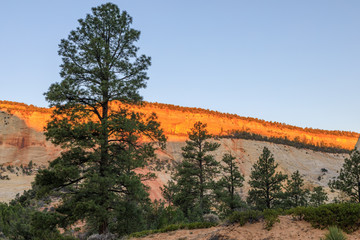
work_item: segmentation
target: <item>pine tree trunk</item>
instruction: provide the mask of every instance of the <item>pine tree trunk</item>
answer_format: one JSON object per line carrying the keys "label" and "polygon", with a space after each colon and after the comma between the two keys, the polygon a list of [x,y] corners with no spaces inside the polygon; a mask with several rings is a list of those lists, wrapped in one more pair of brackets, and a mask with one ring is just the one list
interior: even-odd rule
{"label": "pine tree trunk", "polygon": [[[109,139],[108,132],[108,115],[109,105],[108,107],[109,102],[106,100],[105,101],[102,105],[102,110],[103,110],[101,122],[102,128],[102,141],[101,146],[100,167],[99,172],[100,170],[100,176],[104,177],[105,175],[105,170],[108,164],[108,137]],[[107,187],[105,186],[101,186],[101,199],[99,204],[105,209],[107,209],[106,203],[107,193]],[[102,234],[107,232],[108,227],[108,223],[107,219],[103,219],[99,227],[99,234]],[[105,99],[107,99],[107,92],[103,93]]]}
{"label": "pine tree trunk", "polygon": [[107,220],[105,220],[100,224],[99,229],[99,231],[98,229],[100,235],[106,233],[107,233],[108,229],[108,224]]}
{"label": "pine tree trunk", "polygon": [[199,160],[200,174],[200,206],[201,214],[203,214],[204,213],[203,208],[203,197],[204,193],[203,180],[204,182],[203,176],[203,172],[202,159]]}
{"label": "pine tree trunk", "polygon": [[270,208],[270,192],[269,194],[270,191],[268,187],[267,186],[266,195],[266,206],[269,210]]}
{"label": "pine tree trunk", "polygon": [[108,101],[104,102],[102,108],[103,112],[101,121],[102,133],[102,142],[100,148],[101,146],[101,150],[100,169],[100,175],[103,176],[104,176],[104,169],[107,165],[108,159],[108,135]]}
{"label": "pine tree trunk", "polygon": [[232,211],[234,208],[234,184],[233,169],[233,164],[231,161],[230,169],[231,185],[231,202],[230,207]]}

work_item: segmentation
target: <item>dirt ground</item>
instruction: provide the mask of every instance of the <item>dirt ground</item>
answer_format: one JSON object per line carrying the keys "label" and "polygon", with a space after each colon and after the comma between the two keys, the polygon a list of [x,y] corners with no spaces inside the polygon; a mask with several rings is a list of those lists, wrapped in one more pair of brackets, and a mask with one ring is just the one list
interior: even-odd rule
{"label": "dirt ground", "polygon": [[[253,224],[247,224],[244,226],[240,226],[236,224],[229,226],[222,226],[206,229],[184,230],[180,230],[172,232],[151,235],[141,238],[132,238],[133,240],[137,239],[138,240],[289,240],[302,240],[311,239],[318,240],[324,237],[327,232],[327,230],[316,229],[312,228],[310,224],[304,221],[293,220],[291,216],[279,216],[280,222],[275,224],[270,231],[264,229],[264,223],[260,222]],[[349,240],[360,240],[360,231],[357,231],[347,236]]]}

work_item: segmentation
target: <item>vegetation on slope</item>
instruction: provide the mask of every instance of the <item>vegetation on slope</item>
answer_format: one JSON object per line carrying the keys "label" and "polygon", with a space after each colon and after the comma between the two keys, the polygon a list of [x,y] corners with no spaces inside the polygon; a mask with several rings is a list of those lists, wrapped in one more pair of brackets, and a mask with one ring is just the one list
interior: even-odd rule
{"label": "vegetation on slope", "polygon": [[16,102],[3,100],[0,100],[0,109],[3,108],[4,108],[11,111],[15,110],[27,112],[29,113],[32,112],[51,113],[52,111],[51,109],[47,108],[38,107],[31,104],[32,105],[30,105],[23,103]]}
{"label": "vegetation on slope", "polygon": [[283,137],[269,137],[258,134],[248,132],[244,131],[233,130],[226,134],[217,136],[215,136],[221,138],[244,139],[269,142],[277,144],[281,144],[298,148],[305,149],[309,149],[315,151],[325,152],[332,153],[346,153],[346,154],[350,153],[350,150],[342,148],[341,146],[336,146],[332,144],[328,144],[321,142],[320,144],[311,142],[306,139],[300,139],[300,137],[297,137],[293,140],[291,140],[286,137],[282,138]]}
{"label": "vegetation on slope", "polygon": [[251,122],[261,123],[264,127],[268,127],[272,126],[281,129],[285,129],[302,131],[308,133],[310,133],[340,136],[355,137],[355,138],[359,137],[359,133],[354,132],[350,131],[328,130],[317,129],[311,128],[304,128],[291,125],[284,123],[263,120],[261,119],[249,117],[243,117],[236,114],[224,113],[216,111],[206,109],[191,107],[184,107],[170,104],[166,104],[154,102],[155,103],[144,102],[144,106],[148,106],[161,109],[166,109],[192,113],[195,114],[205,114],[210,116],[214,116],[223,118],[234,119],[239,119]]}

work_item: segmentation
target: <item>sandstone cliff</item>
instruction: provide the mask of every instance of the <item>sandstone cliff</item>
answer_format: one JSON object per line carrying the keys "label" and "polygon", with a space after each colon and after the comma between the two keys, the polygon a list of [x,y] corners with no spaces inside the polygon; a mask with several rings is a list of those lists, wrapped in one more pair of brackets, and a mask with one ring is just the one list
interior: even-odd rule
{"label": "sandstone cliff", "polygon": [[[208,124],[208,129],[211,134],[220,135],[232,130],[244,130],[253,133],[259,134],[270,137],[286,137],[291,140],[297,138],[304,139],[314,144],[320,144],[328,146],[338,146],[349,150],[353,149],[359,137],[359,133],[342,131],[331,131],[308,128],[302,128],[281,123],[273,122],[269,122],[255,118],[243,117],[236,115],[196,108],[181,107],[167,104],[151,103],[146,103],[141,107],[134,106],[129,108],[148,114],[154,112],[157,114],[159,121],[166,134],[177,137],[186,137],[188,131],[196,121],[201,121]],[[20,103],[5,101],[0,101],[0,111],[6,112],[23,120],[28,127],[37,131],[41,132],[51,116],[51,109],[43,108],[39,108]],[[111,108],[115,109],[124,106],[117,102],[111,102]],[[0,117],[0,125],[2,120]]]}
{"label": "sandstone cliff", "polygon": [[[227,130],[242,129],[267,136],[286,136],[291,139],[298,137],[306,138],[314,142],[321,142],[331,146],[341,146],[347,149],[353,149],[358,138],[358,134],[351,132],[328,131],[313,129],[305,129],[283,124],[266,122],[261,120],[241,117],[234,115],[224,114],[206,110],[177,107],[171,105],[146,103],[144,107],[134,109],[141,112],[148,113],[154,112],[158,115],[159,120],[167,135],[169,140],[165,151],[158,151],[160,162],[166,168],[161,171],[155,171],[158,177],[156,180],[146,183],[152,187],[151,198],[161,198],[161,193],[159,187],[166,183],[170,176],[170,169],[175,161],[181,161],[181,147],[185,145],[186,134],[195,121],[207,122],[209,131],[213,134],[221,134]],[[45,165],[60,154],[61,149],[53,145],[46,140],[42,132],[44,127],[51,116],[51,110],[22,104],[3,101],[0,105],[0,164],[20,166],[26,164],[31,160],[39,165]],[[248,181],[251,167],[257,160],[264,146],[268,147],[274,155],[276,160],[280,165],[281,170],[289,174],[296,170],[300,171],[309,186],[318,185],[326,186],[329,179],[335,177],[342,164],[346,154],[335,154],[316,152],[309,150],[296,148],[283,145],[257,141],[237,139],[220,139],[212,141],[218,141],[221,145],[220,149],[214,154],[219,161],[224,153],[229,152],[236,156],[241,171]],[[0,201],[8,201],[17,193],[29,188],[33,177],[13,175],[10,181],[1,181]],[[117,103],[113,103],[112,108],[120,107]],[[326,173],[322,172],[322,168],[328,169]],[[246,185],[243,192],[247,191]]]}

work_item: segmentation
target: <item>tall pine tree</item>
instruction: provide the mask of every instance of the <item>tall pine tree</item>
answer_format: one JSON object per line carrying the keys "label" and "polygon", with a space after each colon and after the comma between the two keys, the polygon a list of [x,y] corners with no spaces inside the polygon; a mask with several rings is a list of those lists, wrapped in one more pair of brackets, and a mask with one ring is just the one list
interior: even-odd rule
{"label": "tall pine tree", "polygon": [[272,154],[268,148],[264,147],[263,152],[260,156],[258,161],[254,164],[251,172],[249,184],[251,188],[248,193],[248,202],[255,205],[258,209],[273,208],[274,206],[274,202],[281,202],[283,183],[286,178],[287,180],[287,175],[285,175],[280,172],[275,172],[278,165],[275,161]]}
{"label": "tall pine tree", "polygon": [[[147,116],[133,112],[124,105],[116,107],[114,101],[130,104],[140,104],[142,99],[138,91],[146,86],[147,75],[146,71],[150,64],[150,57],[137,54],[139,48],[135,44],[140,35],[139,31],[131,28],[132,19],[125,11],[121,12],[115,4],[107,3],[92,9],[92,13],[79,20],[79,27],[71,31],[67,39],[61,40],[58,53],[62,57],[61,72],[62,81],[51,85],[45,96],[51,107],[55,107],[51,121],[47,125],[45,134],[48,140],[64,149],[60,156],[49,164],[49,168],[38,172],[35,183],[39,189],[39,196],[56,194],[62,198],[55,211],[61,215],[61,226],[66,227],[82,219],[97,232],[103,233],[113,229],[121,232],[135,230],[140,225],[136,217],[142,216],[141,207],[149,201],[145,187],[141,182],[142,178],[151,177],[137,174],[135,169],[144,167],[149,159],[154,158],[154,142],[165,143],[165,138],[154,115]],[[150,141],[139,141],[145,138]]]}
{"label": "tall pine tree", "polygon": [[215,191],[217,198],[221,203],[220,208],[222,212],[226,214],[230,212],[239,207],[243,206],[243,202],[239,194],[239,190],[243,185],[244,178],[235,162],[236,158],[229,153],[223,155],[222,161],[221,172],[222,176],[216,184],[216,191]]}
{"label": "tall pine tree", "polygon": [[168,196],[172,196],[173,200],[173,204],[180,207],[187,217],[190,217],[191,213],[198,212],[196,215],[201,215],[210,211],[211,202],[210,198],[210,194],[213,190],[213,179],[218,172],[219,163],[215,159],[213,155],[209,154],[219,148],[220,144],[208,141],[211,137],[206,129],[206,124],[197,121],[189,133],[189,140],[186,141],[186,146],[182,147],[183,152],[182,154],[184,158],[183,162],[179,164],[175,170],[173,178],[165,188],[164,192]]}

